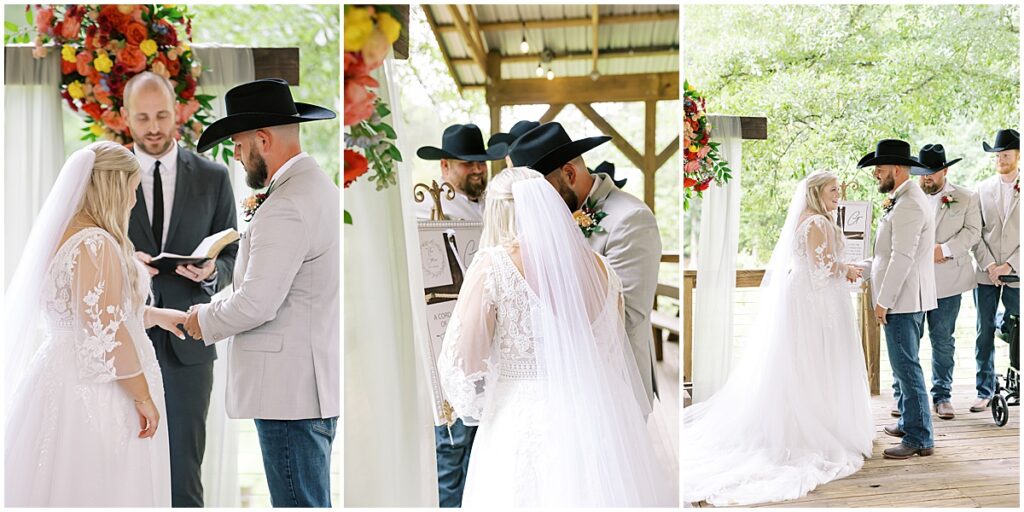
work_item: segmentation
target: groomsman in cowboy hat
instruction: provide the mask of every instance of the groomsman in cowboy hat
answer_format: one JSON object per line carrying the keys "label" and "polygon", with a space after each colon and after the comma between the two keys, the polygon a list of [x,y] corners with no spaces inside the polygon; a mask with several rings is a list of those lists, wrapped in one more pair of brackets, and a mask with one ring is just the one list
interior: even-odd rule
{"label": "groomsman in cowboy hat", "polygon": [[622,281],[625,307],[625,327],[649,401],[653,402],[657,390],[653,367],[653,341],[650,316],[656,290],[662,245],[655,216],[643,201],[619,189],[610,177],[605,174],[592,175],[588,170],[582,154],[612,139],[608,135],[572,140],[559,123],[549,122],[529,131],[513,143],[509,153],[516,166],[527,166],[543,174],[564,200],[569,210],[574,212],[589,203],[596,212],[604,211],[607,215],[598,223],[602,229],[588,234],[588,242],[594,251],[605,256]]}
{"label": "groomsman in cowboy hat", "polygon": [[[504,143],[510,146],[520,137],[531,130],[540,126],[540,122],[525,120],[520,120],[513,125],[511,129],[507,133],[501,132],[495,134],[490,137],[488,141],[488,146],[493,146],[500,143]],[[515,167],[517,164],[512,160],[510,155],[506,150],[505,160],[507,167]]]}
{"label": "groomsman in cowboy hat", "polygon": [[340,409],[340,327],[339,316],[340,204],[337,187],[309,154],[302,151],[299,123],[336,118],[335,113],[323,107],[294,102],[287,82],[279,79],[262,79],[236,86],[225,94],[226,115],[206,128],[197,144],[200,153],[229,138],[234,144],[234,157],[244,165],[247,184],[254,189],[269,186],[265,198],[256,204],[249,225],[240,242],[232,295],[191,309],[184,326],[190,335],[208,345],[230,338],[228,357],[227,414],[232,418],[254,418],[273,507],[331,507],[330,456]]}
{"label": "groomsman in cowboy hat", "polygon": [[[480,129],[475,124],[457,124],[448,127],[443,131],[441,147],[425,146],[418,149],[416,154],[422,159],[440,161],[442,180],[450,184],[455,194],[455,198],[449,200],[446,194],[442,194],[442,210],[448,220],[483,221],[484,195],[487,183],[487,169],[486,162],[503,159],[507,150],[507,144],[497,143],[485,149]],[[434,205],[429,199],[416,204],[417,218],[430,219]]]}
{"label": "groomsman in cowboy hat", "polygon": [[[935,220],[935,244],[933,252],[937,308],[925,313],[932,350],[932,399],[937,416],[942,419],[953,419],[955,415],[951,402],[955,341],[953,334],[961,303],[962,293],[973,290],[976,285],[973,264],[969,253],[979,239],[981,230],[981,215],[977,194],[969,189],[953,184],[947,177],[948,169],[963,159],[947,160],[942,144],[929,144],[922,147],[919,154],[920,165],[911,168],[911,174],[919,177],[920,186],[928,198]],[[900,399],[899,382],[894,382],[894,415],[900,414],[897,405]]]}
{"label": "groomsman in cowboy hat", "polygon": [[978,285],[974,293],[977,311],[976,374],[977,399],[970,412],[980,412],[988,408],[995,391],[994,337],[996,330],[1001,328],[1001,318],[997,318],[998,302],[1002,301],[1005,315],[1019,315],[1020,224],[1019,203],[1019,134],[1016,130],[1006,129],[997,132],[993,147],[983,141],[983,150],[996,154],[997,174],[978,184],[982,221],[981,241],[973,248],[977,267],[976,277]]}
{"label": "groomsman in cowboy hat", "polygon": [[903,439],[899,445],[884,450],[884,458],[905,459],[914,455],[927,456],[932,454],[934,445],[928,394],[918,355],[925,313],[937,308],[934,262],[935,240],[935,213],[924,192],[910,177],[910,169],[920,163],[911,156],[910,146],[906,141],[888,139],[878,142],[875,151],[864,156],[858,163],[858,168],[875,166],[873,175],[879,184],[879,192],[888,195],[877,230],[873,259],[866,261],[864,266],[871,282],[876,320],[884,329],[888,348],[889,360],[901,393],[898,405],[901,415],[897,424],[884,427],[885,434]]}

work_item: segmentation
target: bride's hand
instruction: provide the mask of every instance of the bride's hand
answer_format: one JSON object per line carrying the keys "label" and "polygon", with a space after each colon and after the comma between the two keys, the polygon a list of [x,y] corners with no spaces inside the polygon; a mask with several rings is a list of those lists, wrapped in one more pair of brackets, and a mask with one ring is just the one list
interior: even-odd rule
{"label": "bride's hand", "polygon": [[846,279],[852,283],[853,282],[862,277],[863,272],[863,268],[853,265],[848,265],[846,273]]}
{"label": "bride's hand", "polygon": [[157,326],[175,335],[180,339],[186,339],[179,325],[184,323],[187,317],[187,313],[185,312],[172,309],[160,308],[149,308],[149,314],[152,325]]}
{"label": "bride's hand", "polygon": [[139,416],[140,426],[139,438],[149,438],[154,436],[160,420],[160,414],[151,397],[148,397],[144,400],[135,402],[136,409]]}

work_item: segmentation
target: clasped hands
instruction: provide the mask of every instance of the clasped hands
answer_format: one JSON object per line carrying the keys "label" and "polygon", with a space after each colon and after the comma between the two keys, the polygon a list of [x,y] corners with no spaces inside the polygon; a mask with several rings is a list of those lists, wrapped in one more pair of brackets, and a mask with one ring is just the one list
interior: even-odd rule
{"label": "clasped hands", "polygon": [[197,340],[203,340],[203,336],[198,316],[198,307],[194,305],[189,308],[184,324],[183,324],[186,331],[191,337]]}
{"label": "clasped hands", "polygon": [[995,286],[1001,286],[1005,284],[1000,278],[1002,276],[1008,275],[1012,273],[1013,269],[1007,262],[1000,265],[992,264],[989,265],[986,269],[989,278]]}

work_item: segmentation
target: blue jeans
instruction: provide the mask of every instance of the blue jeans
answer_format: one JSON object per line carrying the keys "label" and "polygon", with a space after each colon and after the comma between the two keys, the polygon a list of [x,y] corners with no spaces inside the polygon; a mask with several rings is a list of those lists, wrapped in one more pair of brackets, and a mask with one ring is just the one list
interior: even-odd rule
{"label": "blue jeans", "polygon": [[444,425],[435,427],[436,456],[437,466],[439,502],[440,507],[449,508],[456,508],[461,507],[463,494],[472,446],[477,430],[477,426],[465,426],[460,418],[450,428],[452,437],[449,437],[449,427]]}
{"label": "blue jeans", "polygon": [[272,503],[273,507],[310,507],[331,508],[330,479],[330,468],[331,446],[336,433],[337,417],[323,419],[283,420],[255,420]]}
{"label": "blue jeans", "polygon": [[932,423],[925,380],[918,356],[925,314],[921,312],[915,313],[887,314],[884,328],[890,363],[901,391],[898,407],[901,415],[897,426],[905,433],[901,444],[911,448],[933,448]]}
{"label": "blue jeans", "polygon": [[976,381],[977,394],[978,398],[987,399],[994,395],[996,379],[995,364],[994,336],[997,329],[1002,327],[1002,315],[997,315],[998,304],[1001,300],[1006,314],[1019,314],[1019,289],[1006,286],[998,286],[979,284],[974,291],[974,297],[977,310],[976,339],[976,362],[977,366]]}
{"label": "blue jeans", "polygon": [[[955,339],[953,335],[961,304],[961,295],[938,299],[938,308],[925,313],[932,350],[932,400],[935,405],[950,402],[954,364]],[[894,393],[894,398],[898,403],[901,394],[898,381],[894,379],[893,387]]]}

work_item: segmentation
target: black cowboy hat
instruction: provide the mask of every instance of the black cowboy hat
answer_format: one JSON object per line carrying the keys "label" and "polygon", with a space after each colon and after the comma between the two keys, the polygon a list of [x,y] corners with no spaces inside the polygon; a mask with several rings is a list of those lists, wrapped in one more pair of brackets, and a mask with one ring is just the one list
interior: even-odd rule
{"label": "black cowboy hat", "polygon": [[515,165],[529,167],[545,175],[553,171],[574,158],[610,140],[609,136],[596,136],[573,141],[565,131],[561,124],[556,122],[548,122],[524,134],[513,143],[509,150],[509,155]]}
{"label": "black cowboy hat", "polygon": [[628,178],[624,178],[620,180],[615,180],[615,164],[607,161],[604,161],[589,172],[592,174],[596,174],[603,173],[609,176],[610,178],[619,189],[623,188]]}
{"label": "black cowboy hat", "polygon": [[989,146],[989,143],[983,141],[983,148],[985,152],[997,152],[1014,149],[1020,149],[1019,144],[1019,135],[1018,131],[1011,129],[1004,129],[997,132],[993,146]]}
{"label": "black cowboy hat", "polygon": [[885,139],[878,142],[875,151],[862,157],[856,167],[861,168],[870,166],[887,165],[916,166],[920,164],[917,159],[911,156],[910,144],[904,141],[895,139]]}
{"label": "black cowboy hat", "polygon": [[443,133],[441,148],[430,146],[419,147],[416,155],[425,160],[434,160],[451,159],[474,162],[491,161],[503,159],[507,151],[507,144],[501,143],[485,148],[480,129],[474,124],[456,124],[446,128]]}
{"label": "black cowboy hat", "polygon": [[[488,146],[494,145],[500,143],[504,143],[510,145],[521,136],[531,130],[540,126],[540,123],[535,121],[522,120],[515,123],[507,133],[501,132],[492,135],[488,140]],[[516,165],[514,161],[512,165]]]}
{"label": "black cowboy hat", "polygon": [[203,152],[236,134],[261,128],[312,121],[333,119],[337,116],[333,111],[316,105],[294,102],[287,82],[278,78],[268,78],[253,81],[233,87],[224,96],[226,115],[209,125],[203,132],[197,144],[197,151]]}
{"label": "black cowboy hat", "polygon": [[913,175],[930,175],[952,166],[963,159],[959,158],[947,162],[944,147],[940,144],[927,144],[920,149],[918,159],[920,163],[916,166],[912,166],[910,173]]}

